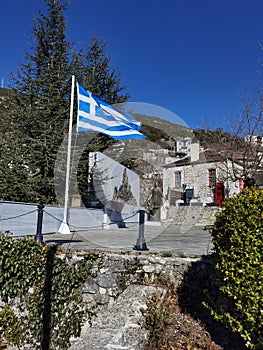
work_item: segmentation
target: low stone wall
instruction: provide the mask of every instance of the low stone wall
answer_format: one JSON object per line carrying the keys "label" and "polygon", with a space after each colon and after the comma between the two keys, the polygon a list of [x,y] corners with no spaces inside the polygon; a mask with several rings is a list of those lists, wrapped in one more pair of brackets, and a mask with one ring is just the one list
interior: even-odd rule
{"label": "low stone wall", "polygon": [[[96,315],[91,326],[88,322],[84,325],[79,339],[72,339],[72,345],[69,350],[95,350],[112,349],[141,350],[145,347],[148,337],[148,331],[145,326],[145,319],[142,311],[147,309],[146,302],[149,297],[159,289],[163,296],[166,291],[165,287],[170,283],[174,283],[177,286],[183,281],[184,275],[194,262],[198,261],[198,259],[171,257],[166,257],[157,255],[127,254],[123,255],[121,254],[105,253],[104,262],[99,274],[95,279],[91,279],[85,283],[83,290],[83,298],[85,302],[89,304],[89,309],[93,311]],[[153,285],[154,281],[158,281],[160,288]]]}
{"label": "low stone wall", "polygon": [[[93,313],[92,324],[88,321],[83,325],[80,338],[71,339],[70,350],[115,350],[119,349],[126,350],[143,350],[148,340],[149,332],[146,327],[145,320],[144,311],[147,311],[147,301],[156,291],[160,292],[160,299],[166,294],[166,288],[171,282],[177,286],[183,282],[185,275],[193,264],[201,260],[201,258],[179,258],[179,257],[137,253],[126,253],[98,252],[102,258],[103,263],[97,276],[86,281],[83,287],[83,301],[86,305],[87,309]],[[72,262],[81,259],[85,254],[85,252],[72,252]],[[18,350],[18,348],[9,346],[7,350]],[[94,266],[95,272],[98,266]]]}
{"label": "low stone wall", "polygon": [[206,207],[198,206],[170,206],[167,211],[167,216],[166,221],[175,223],[181,225],[186,222],[190,223],[194,226],[199,226],[214,225],[216,213],[220,210],[220,207],[214,207],[204,206]]}
{"label": "low stone wall", "polygon": [[87,295],[92,296],[93,302],[99,305],[104,305],[114,300],[128,285],[140,283],[152,283],[157,280],[166,284],[169,282],[179,286],[185,272],[193,262],[199,259],[172,257],[168,257],[157,255],[104,253],[104,262],[99,274],[95,279],[91,279],[86,282],[83,289],[83,294],[85,299],[90,299]]}

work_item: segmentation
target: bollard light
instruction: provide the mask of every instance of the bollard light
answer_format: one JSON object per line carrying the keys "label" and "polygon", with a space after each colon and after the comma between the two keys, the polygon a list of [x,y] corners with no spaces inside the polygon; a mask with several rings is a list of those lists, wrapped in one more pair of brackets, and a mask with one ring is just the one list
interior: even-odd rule
{"label": "bollard light", "polygon": [[136,244],[133,249],[136,250],[140,251],[144,251],[149,250],[147,247],[146,242],[144,238],[144,232],[145,214],[145,210],[141,210],[143,209],[139,210],[139,235]]}
{"label": "bollard light", "polygon": [[36,232],[35,239],[37,242],[42,243],[43,241],[42,229],[43,217],[43,209],[45,206],[41,201],[38,206],[38,213],[37,224],[37,228]]}

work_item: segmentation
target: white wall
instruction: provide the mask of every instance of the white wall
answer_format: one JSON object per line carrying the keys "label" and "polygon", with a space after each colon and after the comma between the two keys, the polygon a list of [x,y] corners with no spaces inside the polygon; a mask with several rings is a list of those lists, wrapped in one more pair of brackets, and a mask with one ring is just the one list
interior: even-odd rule
{"label": "white wall", "polygon": [[[97,174],[101,173],[101,185],[105,196],[108,201],[113,199],[114,191],[114,187],[120,188],[122,182],[123,172],[125,167],[111,158],[100,152],[96,152],[96,164]],[[139,207],[140,201],[140,179],[138,175],[134,172],[126,168],[127,173],[128,177],[128,185],[130,185],[132,193],[136,200],[136,203]]]}

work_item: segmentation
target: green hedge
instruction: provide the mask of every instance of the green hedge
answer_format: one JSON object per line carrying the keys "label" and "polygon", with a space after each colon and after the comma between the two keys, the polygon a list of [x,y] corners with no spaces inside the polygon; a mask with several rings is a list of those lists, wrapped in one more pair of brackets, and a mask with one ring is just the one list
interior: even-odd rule
{"label": "green hedge", "polygon": [[0,307],[0,331],[5,341],[11,345],[22,346],[29,343],[31,349],[67,349],[71,337],[79,335],[83,323],[90,315],[82,301],[82,291],[83,285],[89,276],[95,277],[102,260],[97,254],[85,254],[81,260],[72,262],[71,254],[63,252],[55,246],[42,245],[31,238],[21,239],[14,239],[9,235],[0,234],[0,296],[2,303]]}
{"label": "green hedge", "polygon": [[216,268],[219,273],[221,283],[220,288],[221,296],[217,301],[212,310],[213,315],[227,324],[230,329],[240,334],[244,339],[248,348],[257,349],[263,349],[263,337],[262,333],[263,327],[263,265],[262,261],[263,247],[263,191],[260,189],[245,189],[243,192],[225,201],[221,211],[217,214],[213,234],[213,241],[215,248],[216,263]]}

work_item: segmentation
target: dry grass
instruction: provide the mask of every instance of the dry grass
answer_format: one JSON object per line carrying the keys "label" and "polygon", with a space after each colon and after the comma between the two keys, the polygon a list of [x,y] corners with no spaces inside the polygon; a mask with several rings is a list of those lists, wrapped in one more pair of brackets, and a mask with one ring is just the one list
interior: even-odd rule
{"label": "dry grass", "polygon": [[201,262],[192,267],[185,277],[184,283],[178,288],[171,286],[167,286],[167,293],[164,299],[157,293],[148,300],[148,308],[146,314],[146,323],[150,331],[149,342],[144,350],[197,350],[201,349],[210,350],[246,350],[244,342],[238,334],[234,334],[221,323],[213,319],[209,312],[202,304],[205,299],[204,288],[209,292],[215,293],[215,290],[209,290],[213,276],[213,266],[205,270]]}
{"label": "dry grass", "polygon": [[158,304],[159,297],[158,293],[151,298],[148,302],[148,311],[146,315],[146,322],[151,331],[148,344],[144,350],[179,350],[183,349],[190,350],[204,349],[217,350],[221,350],[224,348],[215,343],[200,321],[196,320],[189,314],[182,312],[178,302],[178,294],[176,289],[169,290],[169,292],[164,301],[160,304]]}

